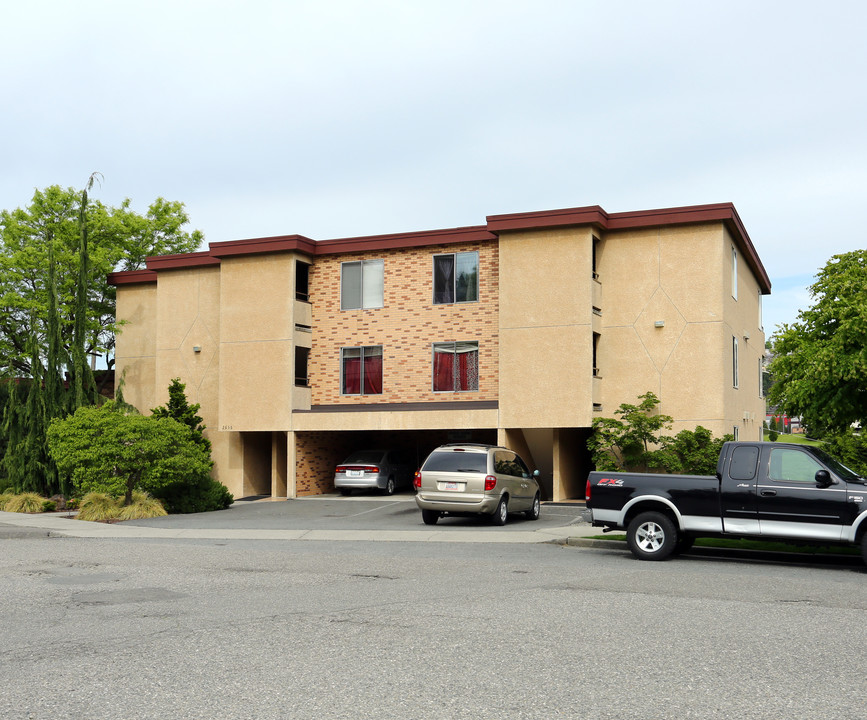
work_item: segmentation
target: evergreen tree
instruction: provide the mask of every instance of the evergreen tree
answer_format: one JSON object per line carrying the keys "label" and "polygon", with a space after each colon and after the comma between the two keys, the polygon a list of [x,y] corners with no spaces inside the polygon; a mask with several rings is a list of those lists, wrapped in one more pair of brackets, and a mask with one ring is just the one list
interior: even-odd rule
{"label": "evergreen tree", "polygon": [[210,453],[211,449],[211,442],[205,438],[203,432],[206,428],[201,417],[197,415],[200,404],[190,405],[185,393],[185,384],[180,382],[180,378],[173,378],[169,387],[169,401],[167,406],[161,406],[151,410],[154,417],[161,418],[169,417],[189,427],[192,432],[192,438]]}

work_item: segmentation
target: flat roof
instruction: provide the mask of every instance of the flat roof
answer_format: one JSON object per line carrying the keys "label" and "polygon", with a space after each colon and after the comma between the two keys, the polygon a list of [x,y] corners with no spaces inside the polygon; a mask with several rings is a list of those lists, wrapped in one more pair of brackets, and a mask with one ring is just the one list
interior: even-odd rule
{"label": "flat roof", "polygon": [[721,203],[616,213],[608,213],[598,205],[592,206],[487,216],[485,225],[401,233],[332,239],[317,241],[297,234],[211,243],[207,251],[146,258],[146,269],[111,273],[107,279],[114,285],[157,282],[157,271],[215,265],[219,265],[222,258],[269,253],[296,252],[313,257],[340,254],[447,244],[495,241],[501,233],[572,226],[593,226],[609,232],[622,230],[720,222],[727,228],[757,279],[763,295],[772,291],[769,277],[733,204]]}

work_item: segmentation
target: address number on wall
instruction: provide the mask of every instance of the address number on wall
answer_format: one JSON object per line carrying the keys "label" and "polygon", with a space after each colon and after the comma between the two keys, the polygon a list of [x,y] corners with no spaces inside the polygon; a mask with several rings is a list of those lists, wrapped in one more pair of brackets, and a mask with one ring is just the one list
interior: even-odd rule
{"label": "address number on wall", "polygon": [[225,431],[229,431],[233,430],[233,426],[231,425],[222,425],[221,428],[221,430]]}

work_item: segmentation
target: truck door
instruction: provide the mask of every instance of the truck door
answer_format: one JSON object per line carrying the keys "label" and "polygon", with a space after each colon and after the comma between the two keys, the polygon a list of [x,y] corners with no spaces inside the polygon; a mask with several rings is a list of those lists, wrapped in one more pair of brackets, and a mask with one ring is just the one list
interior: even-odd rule
{"label": "truck door", "polygon": [[760,449],[758,445],[737,445],[723,466],[720,496],[723,531],[728,533],[754,535],[760,534],[756,493],[757,477]]}
{"label": "truck door", "polygon": [[757,499],[759,520],[762,535],[797,538],[840,540],[842,536],[844,518],[847,507],[847,492],[845,483],[836,482],[824,488],[816,480],[816,471],[828,469],[810,454],[795,447],[789,448],[773,447],[765,450],[758,485]]}

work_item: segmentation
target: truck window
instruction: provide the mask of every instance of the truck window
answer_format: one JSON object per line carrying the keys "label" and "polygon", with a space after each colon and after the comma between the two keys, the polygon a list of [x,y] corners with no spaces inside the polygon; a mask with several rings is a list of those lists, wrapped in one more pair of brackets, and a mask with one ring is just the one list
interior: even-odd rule
{"label": "truck window", "polygon": [[759,448],[755,446],[743,446],[735,448],[733,453],[729,473],[730,477],[735,480],[751,480],[755,477],[759,452]]}
{"label": "truck window", "polygon": [[779,481],[805,483],[815,483],[815,475],[817,471],[823,468],[817,461],[805,453],[795,450],[777,448],[771,450],[769,475],[771,480]]}

